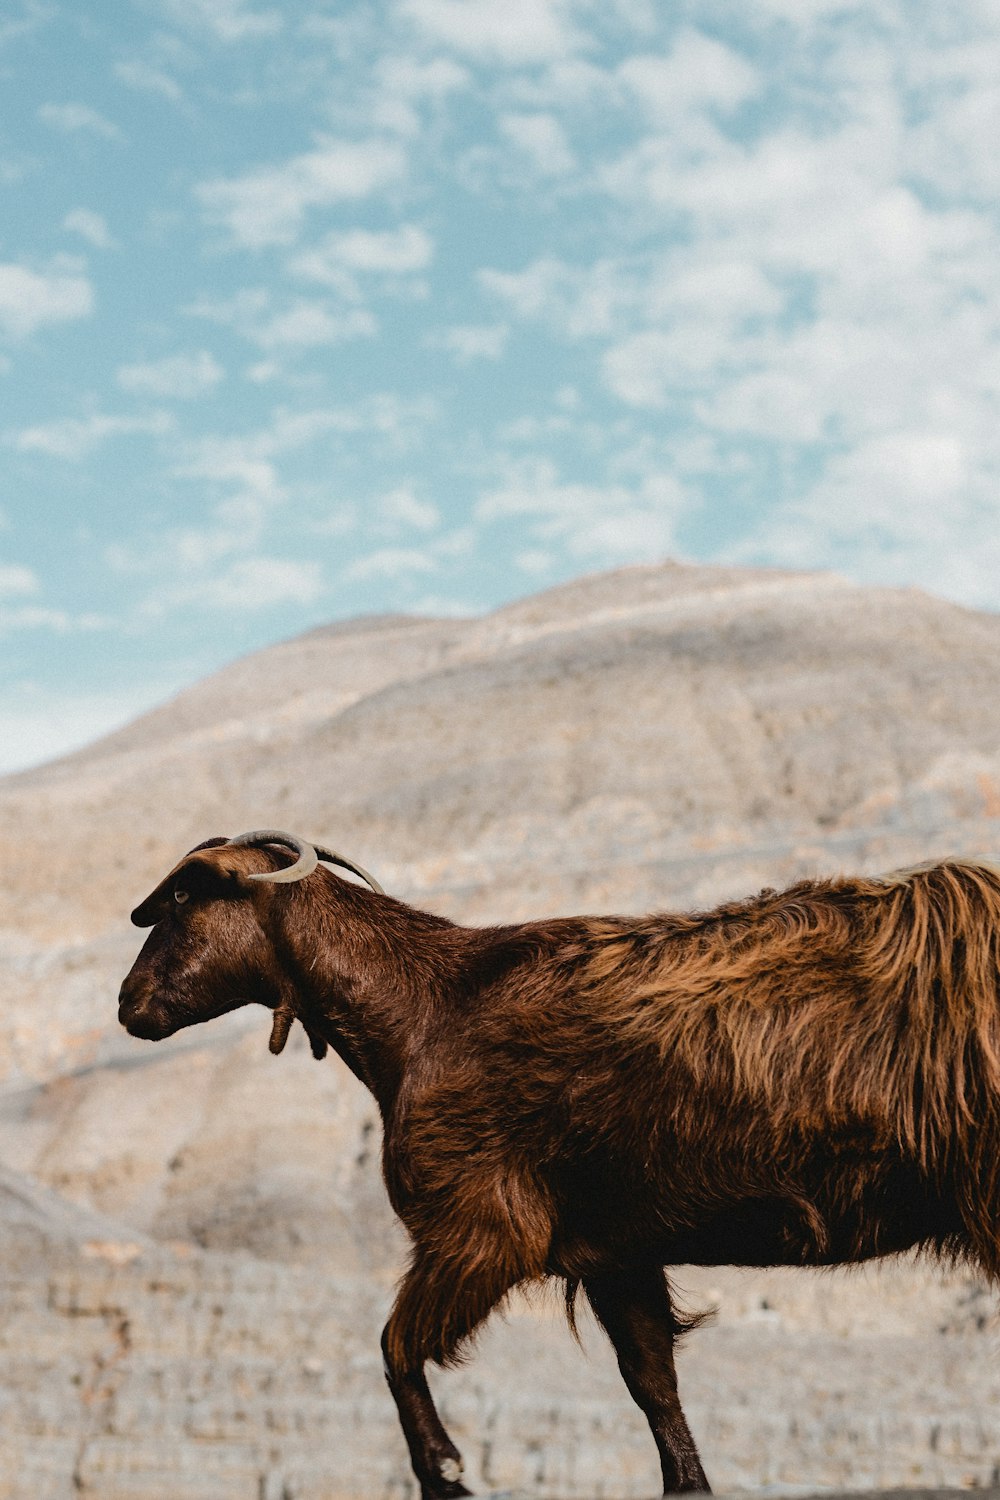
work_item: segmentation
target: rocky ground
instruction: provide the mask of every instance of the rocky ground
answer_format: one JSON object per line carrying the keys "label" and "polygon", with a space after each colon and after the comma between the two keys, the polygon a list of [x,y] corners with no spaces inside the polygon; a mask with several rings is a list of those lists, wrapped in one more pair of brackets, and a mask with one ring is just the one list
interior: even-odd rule
{"label": "rocky ground", "polygon": [[[149,1242],[4,1173],[0,1196],[5,1221],[21,1223],[9,1240],[2,1277],[7,1314],[0,1346],[0,1496],[58,1500],[78,1492],[102,1500],[403,1500],[413,1494],[401,1438],[382,1378],[376,1337],[389,1297],[377,1280],[307,1267]],[[815,1486],[995,1485],[1000,1439],[998,1336],[978,1288],[961,1278],[898,1268],[844,1284],[792,1275],[685,1277],[689,1297],[713,1297],[720,1309],[715,1326],[698,1331],[680,1357],[682,1392],[712,1480],[720,1490],[800,1491]],[[506,1322],[490,1328],[468,1368],[436,1379],[444,1417],[462,1447],[476,1489],[521,1489],[535,1496],[651,1497],[657,1490],[654,1452],[642,1419],[623,1395],[611,1354],[594,1328],[585,1325],[583,1354],[557,1322],[557,1308],[514,1306]]]}
{"label": "rocky ground", "polygon": [[[837,868],[882,869],[950,852],[996,857],[1000,840],[1000,621],[911,592],[860,590],[831,577],[663,566],[598,576],[474,621],[368,620],[317,632],[240,662],[88,751],[0,783],[2,1010],[0,1037],[0,1261],[8,1312],[0,1337],[0,1495],[322,1500],[414,1493],[378,1358],[378,1337],[403,1249],[378,1181],[378,1120],[367,1095],[335,1060],[317,1066],[301,1043],[272,1059],[265,1015],[239,1014],[156,1047],[128,1040],[115,1024],[115,991],[140,942],[126,914],[186,848],[212,833],[281,825],[344,849],[399,895],[466,921],[498,920],[553,911],[689,906]],[[682,1271],[690,1304],[718,1304],[716,1323],[693,1334],[680,1356],[682,1395],[716,1489],[995,1484],[1000,1460],[993,1302],[969,1277],[905,1264],[862,1276]],[[514,1306],[464,1369],[436,1382],[476,1487],[568,1500],[655,1493],[655,1451],[599,1334],[586,1327],[584,1359],[550,1305]]]}

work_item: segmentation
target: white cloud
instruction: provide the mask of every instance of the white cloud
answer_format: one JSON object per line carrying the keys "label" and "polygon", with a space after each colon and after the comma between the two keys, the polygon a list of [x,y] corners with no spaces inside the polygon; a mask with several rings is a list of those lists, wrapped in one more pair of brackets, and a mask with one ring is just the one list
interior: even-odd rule
{"label": "white cloud", "polygon": [[151,580],[152,587],[140,610],[148,618],[159,618],[187,605],[209,610],[254,611],[286,604],[311,604],[323,590],[321,563],[273,555],[268,548],[268,534],[276,513],[290,496],[274,461],[281,451],[304,444],[315,434],[283,431],[280,416],[268,427],[245,437],[207,437],[189,445],[173,472],[175,479],[195,483],[202,504],[210,499],[204,524],[168,527],[136,544],[125,542],[106,549],[105,561],[118,574]]}
{"label": "white cloud", "polygon": [[945,47],[921,59],[923,76],[920,80],[925,101],[934,100],[932,109],[925,106],[922,121],[908,132],[904,146],[907,168],[917,182],[928,183],[952,200],[957,193],[987,206],[995,204],[1000,188],[1000,166],[994,152],[975,148],[977,144],[993,138],[1000,124],[1000,37],[995,34],[978,39],[973,46]]}
{"label": "white cloud", "polygon": [[393,526],[400,526],[426,532],[433,530],[440,524],[441,516],[437,507],[431,502],[419,499],[409,488],[400,487],[382,496],[378,503],[378,512],[382,520]]}
{"label": "white cloud", "polygon": [[545,316],[557,303],[566,281],[571,273],[565,262],[549,257],[535,261],[521,272],[502,272],[487,267],[479,271],[478,279],[486,291],[503,299],[518,316],[527,319]]}
{"label": "white cloud", "polygon": [[372,337],[378,329],[374,315],[364,309],[333,310],[319,302],[302,300],[261,323],[250,335],[264,350],[295,347],[306,348],[339,343],[361,337]]}
{"label": "white cloud", "polygon": [[129,60],[116,63],[114,69],[116,76],[127,86],[137,91],[155,94],[173,103],[179,103],[183,98],[183,91],[175,79],[166,73],[140,60]]}
{"label": "white cloud", "polygon": [[[739,259],[739,245],[722,244],[721,248],[683,245],[667,253],[634,258],[627,263],[601,259],[590,266],[576,267],[552,257],[536,261],[520,272],[481,271],[478,276],[485,290],[503,300],[517,317],[546,324],[564,338],[614,339],[603,355],[605,378],[616,396],[632,405],[648,406],[664,405],[676,390],[717,378],[744,339],[752,350],[759,348],[763,330],[784,314],[788,295],[752,260]],[[622,331],[635,321],[646,326],[628,335]]]}
{"label": "white cloud", "polygon": [[608,388],[624,402],[637,407],[664,407],[681,394],[714,389],[724,376],[726,367],[740,352],[739,320],[722,315],[723,309],[717,308],[705,318],[689,315],[672,320],[669,328],[644,330],[612,346],[603,359],[603,369]]}
{"label": "white cloud", "polygon": [[358,229],[329,235],[315,247],[296,256],[289,263],[289,268],[297,275],[341,289],[347,295],[358,295],[352,273],[370,273],[398,276],[426,269],[434,256],[434,242],[420,226],[405,224],[394,230],[376,232]]}
{"label": "white cloud", "polygon": [[467,69],[449,58],[438,57],[425,62],[404,54],[381,57],[376,66],[376,74],[383,89],[387,92],[413,100],[431,99],[439,102],[452,93],[470,87],[472,83],[472,77]]}
{"label": "white cloud", "polygon": [[508,324],[467,324],[451,326],[433,340],[452,354],[459,364],[466,364],[478,359],[494,361],[501,359],[507,344],[510,330]]}
{"label": "white cloud", "polygon": [[213,390],[223,378],[225,372],[209,352],[202,350],[193,354],[178,354],[157,360],[121,366],[117,372],[117,381],[122,388],[131,392],[169,399],[193,399]]}
{"label": "white cloud", "polygon": [[324,139],[318,142],[314,150],[289,159],[281,166],[260,168],[241,177],[204,182],[195,189],[209,220],[225,227],[236,244],[253,249],[295,242],[308,209],[368,197],[396,181],[403,174],[405,159],[397,143],[378,139],[356,141]]}
{"label": "white cloud", "polygon": [[[233,437],[212,436],[193,443],[175,471],[180,477],[234,487],[236,494],[267,509],[288,498],[288,492],[280,479],[277,463],[281,456],[298,452],[327,438],[375,431],[388,441],[402,441],[409,423],[427,421],[427,407],[420,403],[407,408],[389,396],[352,407],[334,407],[300,411],[278,410],[267,425],[250,435]],[[237,516],[239,530],[244,529],[246,522]]]}
{"label": "white cloud", "polygon": [[[988,61],[950,59],[938,104],[929,92],[908,99],[899,77],[942,52],[926,41],[831,35],[814,56],[793,36],[785,49],[794,84],[774,117],[734,140],[714,115],[774,89],[776,76],[755,48],[753,65],[688,32],[665,58],[633,58],[618,71],[619,87],[630,90],[653,128],[596,175],[611,197],[619,241],[661,248],[576,267],[554,257],[533,260],[520,270],[483,270],[479,283],[516,317],[541,323],[561,338],[601,340],[594,354],[608,390],[636,413],[666,409],[679,429],[695,469],[712,476],[744,466],[738,486],[753,504],[781,516],[775,529],[754,531],[754,558],[786,557],[796,535],[811,548],[810,564],[850,552],[843,532],[809,517],[853,514],[846,492],[887,496],[880,513],[878,556],[918,556],[902,516],[904,501],[881,442],[899,433],[949,436],[961,444],[969,506],[963,528],[926,525],[953,558],[964,550],[963,535],[982,534],[987,494],[1000,468],[1000,357],[995,309],[1000,303],[995,214],[976,207],[988,179],[964,176],[958,159],[980,162],[1000,97]],[[798,465],[824,474],[801,514],[784,500]],[[947,121],[947,153],[934,154],[943,139],[939,121]],[[924,454],[929,475],[941,470]],[[923,196],[913,181],[932,184]]]}
{"label": "white cloud", "polygon": [[639,55],[629,58],[618,67],[618,75],[652,121],[659,125],[673,126],[689,111],[710,106],[730,111],[759,91],[762,81],[758,71],[732,49],[698,31],[686,29],[679,34],[667,56]]}
{"label": "white cloud", "polygon": [[767,560],[795,567],[833,566],[866,583],[916,585],[994,610],[997,603],[996,580],[1000,566],[1000,445],[995,440],[974,445],[947,431],[901,430],[880,434],[831,459],[820,479],[801,494],[762,518],[744,541],[729,550],[733,562]]}
{"label": "white cloud", "polygon": [[[283,305],[277,304],[271,293],[261,288],[242,290],[233,297],[216,301],[203,299],[186,310],[189,314],[234,328],[243,337],[270,352],[285,349],[317,347],[375,335],[378,325],[373,314],[365,308],[353,306],[344,307],[322,300],[299,298]],[[258,372],[258,378],[269,378],[274,372],[269,366]]]}
{"label": "white cloud", "polygon": [[320,563],[263,556],[239,558],[218,575],[190,585],[182,586],[170,594],[167,603],[195,603],[212,609],[242,611],[268,609],[284,604],[305,605],[314,603],[324,588]]}
{"label": "white cloud", "polygon": [[753,7],[765,17],[774,18],[790,23],[803,29],[812,23],[836,16],[869,9],[864,0],[753,0]]}
{"label": "white cloud", "polygon": [[220,563],[230,568],[232,558],[257,553],[262,543],[271,511],[286,496],[271,465],[233,456],[229,462],[206,455],[200,463],[197,456],[174,471],[179,478],[207,480],[213,488],[234,486],[229,498],[213,505],[205,525],[173,527],[162,532],[151,546],[148,536],[138,546],[120,542],[105,549],[105,562],[117,574],[134,577],[153,576],[159,581],[153,595],[146,601],[145,610],[161,611],[169,602],[179,602],[212,585]]}
{"label": "white cloud", "polygon": [[536,579],[540,579],[551,570],[557,559],[554,553],[538,549],[528,549],[515,555],[514,560],[515,566],[522,572]]}
{"label": "white cloud", "polygon": [[358,529],[359,509],[353,502],[341,502],[327,511],[321,518],[311,523],[308,528],[311,534],[328,538],[344,538]]}
{"label": "white cloud", "polygon": [[427,394],[407,399],[390,392],[377,392],[349,406],[334,408],[327,416],[338,432],[351,433],[373,431],[400,448],[406,448],[416,436],[423,437],[441,416],[436,397]]}
{"label": "white cloud", "polygon": [[97,249],[115,249],[115,241],[111,235],[106,221],[100,213],[83,208],[78,208],[67,213],[63,220],[63,228],[79,235]]}
{"label": "white cloud", "polygon": [[544,321],[569,338],[609,335],[620,329],[623,318],[640,297],[634,274],[613,261],[601,260],[589,267],[578,268],[549,255],[535,261],[520,272],[501,272],[487,267],[479,271],[478,279],[484,290],[505,302],[518,317]]}
{"label": "white cloud", "polygon": [[6,45],[30,33],[43,26],[51,20],[52,13],[50,7],[41,0],[22,0],[21,14],[14,15],[14,5],[8,5],[5,13],[0,16],[0,45]]}
{"label": "white cloud", "polygon": [[379,128],[405,136],[417,136],[423,127],[426,114],[440,115],[450,95],[471,86],[472,79],[467,69],[449,58],[439,57],[425,62],[403,55],[390,55],[379,59],[375,67],[376,93],[368,112],[370,123]]}
{"label": "white cloud", "polygon": [[38,111],[38,116],[47,126],[65,133],[92,133],[108,139],[121,139],[122,133],[118,126],[90,106],[74,102],[43,104]]}
{"label": "white cloud", "polygon": [[[283,603],[312,603],[322,592],[322,570],[317,562],[267,556],[268,535],[277,513],[293,494],[280,472],[281,459],[327,437],[369,431],[378,432],[389,444],[400,440],[409,421],[427,417],[426,403],[405,407],[393,397],[377,397],[353,407],[276,411],[266,425],[243,436],[211,436],[190,444],[173,470],[174,478],[197,485],[199,495],[212,501],[205,524],[171,527],[135,546],[119,544],[105,552],[108,565],[123,575],[155,577],[155,587],[144,605],[144,614],[155,618],[187,603],[214,609],[264,608]],[[435,507],[402,486],[379,497],[371,517],[373,532],[384,536],[433,531],[441,520]],[[345,506],[311,529],[314,535],[341,535],[353,527],[356,512]],[[401,575],[415,567],[393,559],[396,553],[409,556],[408,548],[383,549],[380,561],[362,565],[360,573],[396,568]]]}
{"label": "white cloud", "polygon": [[375,393],[352,404],[327,406],[301,410],[279,409],[265,428],[256,433],[252,441],[256,451],[273,455],[297,450],[329,434],[350,435],[373,431],[388,440],[404,443],[415,429],[423,430],[436,419],[437,409],[432,399],[421,397],[406,401],[390,393]]}
{"label": "white cloud", "polygon": [[283,17],[275,10],[258,11],[248,8],[244,0],[168,0],[168,13],[183,24],[210,31],[218,40],[225,42],[238,42],[251,38],[273,35],[283,27]]}
{"label": "white cloud", "polygon": [[579,561],[606,561],[609,566],[622,561],[663,557],[674,545],[676,520],[687,503],[683,489],[670,474],[648,473],[635,488],[620,484],[597,485],[563,481],[551,461],[540,459],[515,466],[503,485],[482,495],[474,508],[477,521],[486,524],[526,519],[531,537],[545,543],[558,543]]}
{"label": "white cloud", "polygon": [[183,309],[188,315],[205,319],[224,326],[233,327],[243,334],[271,312],[273,305],[272,293],[262,287],[242,288],[232,296],[227,298],[203,297]]}
{"label": "white cloud", "polygon": [[[251,438],[231,438],[209,437],[192,444],[187,456],[179,463],[175,471],[180,478],[208,481],[215,485],[232,486],[235,494],[256,504],[252,515],[262,516],[265,510],[286,498],[286,492],[280,481],[273,459],[275,448],[265,433]],[[254,541],[257,536],[252,525],[248,531],[248,514],[243,512],[236,515],[236,528],[232,535],[232,545],[236,545],[249,534]],[[224,550],[231,550],[231,544],[227,542]]]}
{"label": "white cloud", "polygon": [[588,39],[571,21],[572,5],[565,0],[508,0],[500,6],[493,0],[401,0],[399,11],[436,41],[473,58],[516,65],[542,62],[559,58],[586,47]]}
{"label": "white cloud", "polygon": [[0,634],[42,629],[58,636],[80,631],[89,632],[108,629],[112,624],[109,617],[92,612],[74,615],[65,610],[37,605],[5,605],[0,602]]}
{"label": "white cloud", "polygon": [[39,453],[73,462],[81,461],[107,440],[121,436],[144,435],[160,435],[171,429],[171,418],[166,412],[155,412],[145,416],[115,416],[95,413],[85,418],[69,418],[25,428],[7,435],[7,439],[17,451]]}
{"label": "white cloud", "polygon": [[346,582],[363,582],[375,579],[392,580],[436,571],[438,566],[435,558],[426,551],[417,548],[381,548],[355,560],[345,568],[342,577]]}
{"label": "white cloud", "polygon": [[425,62],[406,55],[390,55],[379,59],[375,69],[378,91],[371,110],[371,121],[380,128],[411,136],[418,134],[422,127],[421,105],[439,112],[452,94],[470,87],[473,81],[468,70],[450,58],[438,57]]}
{"label": "white cloud", "polygon": [[536,171],[543,176],[563,176],[574,170],[576,163],[561,122],[549,113],[511,113],[500,116],[499,123],[500,132],[527,157]]}
{"label": "white cloud", "polygon": [[39,580],[35,571],[23,565],[11,564],[0,564],[0,598],[20,597],[38,592]]}
{"label": "white cloud", "polygon": [[[853,515],[845,511],[843,502],[830,512],[829,523],[838,527],[875,523],[885,512],[897,529],[900,521],[922,534],[928,524],[928,513],[946,516],[971,488],[970,456],[960,438],[953,433],[919,431],[886,433],[869,439],[833,468],[840,468],[841,502],[852,497]],[[1000,514],[1000,496],[996,507]]]}
{"label": "white cloud", "polygon": [[660,406],[666,404],[669,393],[678,382],[673,358],[678,351],[676,336],[657,330],[647,330],[625,339],[608,351],[604,359],[604,369],[609,388],[622,400],[635,406]]}
{"label": "white cloud", "polygon": [[90,282],[78,270],[56,264],[49,272],[37,272],[17,263],[0,263],[0,332],[16,338],[26,337],[45,325],[82,318],[90,314],[93,308],[93,292]]}
{"label": "white cloud", "polygon": [[286,371],[280,360],[274,359],[256,361],[243,371],[244,378],[254,384],[263,385],[284,378]]}
{"label": "white cloud", "polygon": [[[784,510],[784,521],[795,515],[800,539],[792,546],[806,544],[815,548],[820,541],[827,550],[867,538],[879,549],[889,550],[901,546],[946,553],[953,548],[956,530],[969,521],[982,502],[981,454],[976,454],[952,432],[898,431],[871,437],[848,452],[831,459],[821,480]],[[774,535],[771,542],[783,555],[790,541]],[[993,510],[1000,520],[1000,500],[993,499]]]}
{"label": "white cloud", "polygon": [[[623,104],[623,88],[620,80],[612,70],[577,56],[565,56],[551,60],[543,70],[529,73],[523,72],[511,76],[503,96],[521,108],[554,111],[568,118],[586,118],[588,112],[620,109]],[[614,120],[608,115],[609,127]]]}
{"label": "white cloud", "polygon": [[784,293],[770,278],[761,266],[740,256],[734,245],[733,252],[720,257],[706,255],[703,250],[682,251],[652,262],[643,304],[644,315],[654,318],[730,320],[771,318],[783,312],[786,300]]}
{"label": "white cloud", "polygon": [[[175,555],[179,545],[185,562],[199,566],[236,551],[256,548],[262,543],[267,517],[291,495],[277,467],[284,455],[295,454],[322,440],[368,432],[377,434],[385,447],[405,447],[414,425],[422,431],[435,415],[426,400],[404,403],[390,395],[378,395],[352,406],[276,411],[267,424],[244,436],[208,436],[188,445],[173,473],[181,479],[212,486],[214,494],[227,496],[214,507],[210,526],[170,532],[162,547],[165,555]],[[433,507],[402,488],[383,498],[380,518],[429,530],[437,514]],[[147,553],[135,556],[119,550],[117,557],[125,568],[144,567]]]}

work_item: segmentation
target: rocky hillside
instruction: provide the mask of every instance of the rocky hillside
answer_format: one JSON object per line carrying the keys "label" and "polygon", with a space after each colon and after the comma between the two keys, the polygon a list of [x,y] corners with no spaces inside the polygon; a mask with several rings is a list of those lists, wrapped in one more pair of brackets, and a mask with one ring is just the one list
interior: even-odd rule
{"label": "rocky hillside", "polygon": [[[392,893],[465,921],[493,921],[546,912],[701,905],[809,873],[882,869],[947,853],[1000,854],[1000,621],[914,592],[862,590],[834,577],[668,565],[594,576],[470,621],[375,617],[312,632],[236,663],[84,752],[0,782],[0,858],[6,873],[0,911],[0,1161],[118,1224],[117,1239],[146,1248],[117,1274],[141,1302],[143,1281],[128,1281],[151,1255],[195,1254],[207,1278],[243,1275],[231,1266],[285,1265],[307,1286],[313,1260],[385,1297],[402,1249],[378,1180],[378,1122],[366,1094],[335,1060],[318,1066],[299,1042],[277,1060],[267,1053],[268,1018],[247,1011],[156,1046],[127,1039],[115,1024],[116,990],[141,941],[126,914],[186,849],[209,834],[278,825],[335,846],[373,870]],[[851,1347],[865,1320],[852,1287],[827,1277],[792,1295],[779,1329],[759,1319],[791,1361],[796,1339],[836,1337]],[[933,1325],[983,1351],[967,1308],[981,1306],[966,1279],[950,1283]],[[986,1473],[995,1442],[992,1427],[957,1439],[941,1477]],[[736,1440],[719,1433],[715,1477],[727,1483],[786,1477],[750,1457],[725,1480],[721,1457]],[[903,1310],[928,1306],[933,1277],[906,1270],[892,1295]],[[554,1405],[550,1452],[563,1452],[578,1408]],[[823,1330],[833,1286],[847,1311],[842,1331]],[[567,1470],[544,1493],[585,1494]],[[634,1493],[609,1470],[598,1493]],[[617,1394],[608,1442],[627,1419]],[[896,1451],[883,1435],[871,1437],[872,1452]],[[801,1483],[823,1478],[805,1459]],[[878,1474],[906,1479],[895,1459]],[[509,1401],[519,1380],[510,1363]]]}

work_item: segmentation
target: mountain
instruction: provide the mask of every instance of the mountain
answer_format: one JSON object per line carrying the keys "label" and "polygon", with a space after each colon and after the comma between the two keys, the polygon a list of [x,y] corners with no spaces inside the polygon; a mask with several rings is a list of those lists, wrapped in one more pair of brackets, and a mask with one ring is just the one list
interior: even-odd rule
{"label": "mountain", "polygon": [[[151,1255],[207,1254],[205,1276],[239,1287],[247,1265],[280,1264],[305,1296],[312,1264],[385,1295],[404,1249],[378,1177],[379,1125],[371,1100],[335,1058],[318,1066],[301,1037],[277,1060],[267,1052],[268,1017],[246,1010],[154,1046],[125,1037],[116,1022],[117,989],[141,942],[127,914],[187,849],[209,835],[280,826],[339,849],[373,871],[391,893],[464,922],[492,922],[557,912],[697,907],[810,874],[891,868],[954,852],[996,858],[1000,839],[1000,620],[914,591],[863,589],[831,575],[665,565],[598,574],[470,620],[370,617],[312,631],[236,662],[82,752],[0,781],[0,967],[4,1024],[0,1031],[0,1168],[31,1175],[24,1192],[56,1191],[68,1214],[107,1216],[90,1239],[141,1247],[137,1266]],[[846,1309],[844,1339],[869,1326],[872,1303],[839,1277],[776,1293],[796,1337],[820,1337],[833,1284]],[[891,1286],[904,1315],[934,1306],[937,1327],[969,1329],[979,1315],[976,1289],[960,1276],[936,1302],[931,1273],[905,1270]],[[987,1438],[953,1459],[976,1472]],[[745,1283],[719,1275],[724,1307]],[[136,1292],[128,1264],[115,1270],[125,1298]],[[564,1476],[548,1492],[584,1493]]]}

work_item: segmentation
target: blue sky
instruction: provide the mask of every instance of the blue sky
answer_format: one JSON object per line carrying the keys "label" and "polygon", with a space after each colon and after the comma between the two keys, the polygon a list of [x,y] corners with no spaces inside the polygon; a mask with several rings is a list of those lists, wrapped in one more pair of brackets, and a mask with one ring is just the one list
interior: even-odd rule
{"label": "blue sky", "polygon": [[918,585],[975,607],[1000,607],[1000,235],[1000,12],[993,0],[944,7],[893,0],[747,0],[741,5],[650,0],[394,0],[368,5],[216,0],[119,0],[105,7],[7,0],[0,28],[0,770],[29,763],[94,735],[242,652],[323,621],[369,611],[475,612],[595,568],[666,557],[837,569],[863,581]]}

